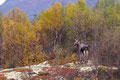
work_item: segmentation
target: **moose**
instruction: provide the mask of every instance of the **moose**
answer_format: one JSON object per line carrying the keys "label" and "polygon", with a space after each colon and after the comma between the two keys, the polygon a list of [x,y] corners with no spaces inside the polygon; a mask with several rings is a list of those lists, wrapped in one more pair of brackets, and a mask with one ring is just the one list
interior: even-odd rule
{"label": "moose", "polygon": [[89,45],[86,43],[82,41],[80,42],[79,40],[75,39],[74,46],[75,44],[78,48],[79,53],[82,53],[83,56],[88,57],[88,55]]}

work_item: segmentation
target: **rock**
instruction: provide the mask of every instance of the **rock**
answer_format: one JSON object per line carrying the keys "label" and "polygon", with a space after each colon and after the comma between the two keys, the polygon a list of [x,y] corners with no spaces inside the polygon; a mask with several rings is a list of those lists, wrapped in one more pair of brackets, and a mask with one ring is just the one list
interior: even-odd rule
{"label": "rock", "polygon": [[88,60],[87,66],[88,65],[89,66],[93,66],[93,61]]}
{"label": "rock", "polygon": [[57,80],[66,80],[62,77],[57,77]]}
{"label": "rock", "polygon": [[21,79],[22,73],[21,72],[11,71],[13,72],[5,73],[5,75],[7,78],[8,79],[13,79],[18,80],[16,79],[21,80],[23,79]]}
{"label": "rock", "polygon": [[46,62],[43,62],[43,66],[44,65],[48,64],[48,61],[44,61]]}
{"label": "rock", "polygon": [[81,67],[80,70],[80,72],[88,72],[93,70],[92,67]]}
{"label": "rock", "polygon": [[76,65],[80,65],[80,62],[75,62]]}
{"label": "rock", "polygon": [[16,80],[13,78],[11,79],[9,80]]}

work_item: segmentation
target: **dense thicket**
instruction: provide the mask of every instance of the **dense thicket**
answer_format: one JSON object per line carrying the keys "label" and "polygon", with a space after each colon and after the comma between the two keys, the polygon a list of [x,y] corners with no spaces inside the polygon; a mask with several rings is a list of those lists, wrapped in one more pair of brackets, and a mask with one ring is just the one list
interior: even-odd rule
{"label": "dense thicket", "polygon": [[99,0],[96,4],[92,9],[88,6],[86,4],[84,0],[79,0],[75,3],[73,3],[69,2],[66,6],[61,5],[59,2],[57,2],[50,6],[47,10],[42,10],[38,15],[37,13],[31,21],[27,18],[27,17],[25,13],[17,8],[15,8],[10,11],[6,14],[2,15],[0,12],[0,43],[1,65],[5,68],[10,67],[23,66],[31,64],[37,64],[40,62],[47,60],[52,60],[56,58],[57,55],[60,59],[67,59],[69,58],[74,60],[73,58],[75,57],[75,53],[77,53],[77,50],[74,44],[74,39],[84,40],[85,41],[89,43],[90,47],[90,52],[89,54],[91,59],[95,61],[99,64],[106,65],[119,66],[120,64],[120,34],[120,1],[118,0]]}

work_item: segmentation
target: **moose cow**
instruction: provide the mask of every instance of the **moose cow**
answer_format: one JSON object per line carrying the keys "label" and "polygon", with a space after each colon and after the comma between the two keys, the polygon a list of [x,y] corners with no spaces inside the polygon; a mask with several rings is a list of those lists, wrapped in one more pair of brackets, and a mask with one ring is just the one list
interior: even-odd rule
{"label": "moose cow", "polygon": [[82,55],[88,57],[89,44],[88,46],[88,44],[84,42],[80,42],[80,41],[75,39],[74,45],[77,45],[79,52],[80,53],[84,54]]}

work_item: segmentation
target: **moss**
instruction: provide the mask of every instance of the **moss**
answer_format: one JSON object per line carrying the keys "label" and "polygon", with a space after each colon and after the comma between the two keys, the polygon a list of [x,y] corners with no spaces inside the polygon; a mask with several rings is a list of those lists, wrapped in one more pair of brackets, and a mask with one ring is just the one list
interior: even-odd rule
{"label": "moss", "polygon": [[113,72],[114,78],[117,78],[115,79],[120,80],[120,68],[118,69]]}
{"label": "moss", "polygon": [[45,75],[49,75],[49,72],[38,72],[38,75],[41,76]]}

